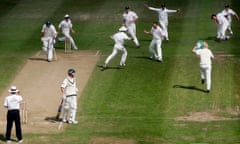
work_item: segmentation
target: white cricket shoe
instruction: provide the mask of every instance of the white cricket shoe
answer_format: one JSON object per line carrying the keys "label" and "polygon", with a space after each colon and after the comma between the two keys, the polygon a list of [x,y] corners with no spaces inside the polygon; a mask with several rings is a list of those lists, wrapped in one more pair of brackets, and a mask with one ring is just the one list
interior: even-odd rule
{"label": "white cricket shoe", "polygon": [[121,66],[122,68],[126,66],[126,64],[122,63],[124,64],[120,64],[120,68]]}
{"label": "white cricket shoe", "polygon": [[19,144],[22,143],[23,143],[23,139],[18,141]]}
{"label": "white cricket shoe", "polygon": [[76,120],[72,121],[69,121],[69,124],[78,124],[78,121],[74,121]]}

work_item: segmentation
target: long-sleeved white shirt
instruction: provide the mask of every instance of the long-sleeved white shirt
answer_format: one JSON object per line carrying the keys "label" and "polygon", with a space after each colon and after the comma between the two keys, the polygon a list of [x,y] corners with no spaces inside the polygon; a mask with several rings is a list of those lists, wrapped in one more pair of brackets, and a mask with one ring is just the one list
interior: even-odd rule
{"label": "long-sleeved white shirt", "polygon": [[166,8],[162,9],[163,8],[158,8],[148,7],[149,10],[152,10],[157,12],[158,14],[159,21],[164,21],[162,22],[168,23],[168,13],[174,13],[178,11],[176,10],[171,10]]}

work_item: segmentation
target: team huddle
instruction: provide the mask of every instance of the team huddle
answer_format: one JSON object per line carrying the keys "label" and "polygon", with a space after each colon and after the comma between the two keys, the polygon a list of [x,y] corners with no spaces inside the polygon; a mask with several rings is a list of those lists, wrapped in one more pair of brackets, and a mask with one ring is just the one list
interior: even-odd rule
{"label": "team huddle", "polygon": [[[107,58],[104,63],[102,67],[102,71],[108,68],[108,65],[111,59],[115,57],[118,51],[122,51],[122,56],[120,62],[120,67],[126,67],[127,51],[124,45],[124,40],[133,40],[137,47],[140,48],[140,44],[137,38],[136,33],[136,27],[135,22],[138,18],[138,15],[128,7],[125,7],[125,11],[123,15],[123,26],[119,30],[119,32],[110,37],[116,42],[114,46],[113,51]],[[158,13],[158,22],[153,22],[152,27],[150,31],[144,30],[144,33],[147,34],[152,35],[152,40],[149,45],[150,59],[153,60],[157,60],[158,62],[162,62],[163,58],[161,45],[163,40],[169,41],[168,28],[168,13],[175,13],[180,11],[180,9],[173,10],[167,9],[165,4],[161,4],[161,8],[157,8],[151,7],[146,4],[145,3],[145,7],[150,10],[154,11]],[[199,56],[200,60],[200,69],[201,83],[204,84],[206,80],[206,90],[205,92],[209,93],[211,88],[211,72],[212,70],[211,61],[214,57],[212,50],[208,49],[208,45],[205,41],[199,40],[196,44],[192,50],[192,52]],[[217,14],[212,14],[211,19],[215,20],[217,25],[217,29],[216,40],[228,40],[232,35],[233,37],[233,32],[231,28],[232,18],[233,14],[239,22],[239,17],[236,12],[231,9],[229,5],[225,5],[224,10]]]}

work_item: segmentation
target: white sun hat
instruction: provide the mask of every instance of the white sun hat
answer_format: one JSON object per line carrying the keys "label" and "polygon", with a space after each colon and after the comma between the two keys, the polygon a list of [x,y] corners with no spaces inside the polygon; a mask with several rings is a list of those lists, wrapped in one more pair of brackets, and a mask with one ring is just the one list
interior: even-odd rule
{"label": "white sun hat", "polygon": [[19,92],[19,91],[16,86],[11,86],[11,88],[7,91],[11,93],[15,92]]}
{"label": "white sun hat", "polygon": [[123,26],[119,28],[119,31],[126,32],[128,29],[124,26]]}
{"label": "white sun hat", "polygon": [[70,17],[67,13],[64,17],[65,18],[69,18]]}

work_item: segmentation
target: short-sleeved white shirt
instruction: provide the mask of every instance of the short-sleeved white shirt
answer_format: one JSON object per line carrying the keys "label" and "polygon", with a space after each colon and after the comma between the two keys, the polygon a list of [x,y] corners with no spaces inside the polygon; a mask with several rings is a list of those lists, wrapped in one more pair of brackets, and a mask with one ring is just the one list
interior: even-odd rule
{"label": "short-sleeved white shirt", "polygon": [[14,94],[12,95],[10,95],[6,97],[4,102],[4,106],[8,108],[8,110],[15,110],[20,108],[20,104],[22,100],[22,97],[20,95]]}
{"label": "short-sleeved white shirt", "polygon": [[157,28],[152,27],[151,32],[152,36],[153,34],[153,39],[157,40],[161,40],[164,35],[164,33],[162,29],[158,26]]}
{"label": "short-sleeved white shirt", "polygon": [[72,28],[73,25],[72,24],[71,20],[65,21],[67,20],[62,20],[59,25],[58,28],[62,29],[62,32],[65,33],[69,33],[71,28]]}
{"label": "short-sleeved white shirt", "polygon": [[42,27],[42,28],[41,32],[44,33],[43,37],[55,37],[57,34],[57,32],[54,26],[54,25],[51,24],[48,28],[45,23]]}
{"label": "short-sleeved white shirt", "polygon": [[196,53],[200,58],[200,65],[211,65],[211,59],[215,57],[214,56],[210,50],[205,48],[197,50],[196,49]]}
{"label": "short-sleeved white shirt", "polygon": [[65,95],[76,95],[78,90],[76,86],[76,79],[74,78],[72,78],[68,76],[69,77],[65,78],[61,85],[61,87],[65,89],[64,92]]}
{"label": "short-sleeved white shirt", "polygon": [[135,23],[132,21],[135,19],[138,19],[138,15],[134,12],[132,11],[128,11],[128,13],[125,12],[123,15],[123,19],[125,20],[125,25],[128,26]]}

